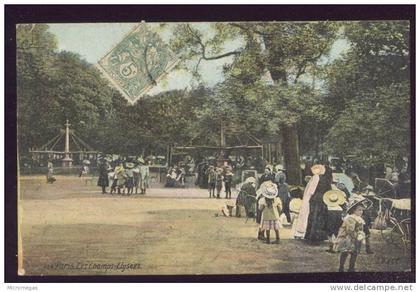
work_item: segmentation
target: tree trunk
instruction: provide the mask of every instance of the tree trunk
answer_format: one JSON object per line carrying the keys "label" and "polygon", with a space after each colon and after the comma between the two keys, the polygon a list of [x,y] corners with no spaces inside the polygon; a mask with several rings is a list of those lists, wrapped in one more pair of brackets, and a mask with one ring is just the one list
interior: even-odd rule
{"label": "tree trunk", "polygon": [[[298,132],[296,124],[289,126],[284,126],[282,132],[283,140],[282,145],[284,156],[284,162],[286,170],[287,180],[289,184],[296,185],[302,185],[302,175],[300,165],[300,160],[298,138]],[[283,56],[273,53],[277,51],[273,48],[272,40],[271,40],[264,36],[264,42],[267,49],[269,53],[269,61],[271,65],[268,69],[270,73],[271,77],[276,84],[281,83],[287,85],[287,72],[283,69],[278,69],[281,68]]]}
{"label": "tree trunk", "polygon": [[283,135],[283,145],[282,145],[284,153],[284,162],[286,170],[286,174],[288,183],[292,185],[302,185],[302,173],[300,165],[299,147],[298,140],[298,133],[296,124],[294,124],[290,126],[284,126],[282,131]]}

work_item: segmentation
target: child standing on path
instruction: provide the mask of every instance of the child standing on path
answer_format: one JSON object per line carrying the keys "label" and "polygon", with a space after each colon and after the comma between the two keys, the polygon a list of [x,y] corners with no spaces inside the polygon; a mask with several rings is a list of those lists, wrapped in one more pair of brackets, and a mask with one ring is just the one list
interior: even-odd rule
{"label": "child standing on path", "polygon": [[133,168],[135,167],[134,163],[130,162],[127,162],[126,165],[125,173],[126,177],[125,186],[127,190],[127,195],[131,195],[133,193],[134,183],[134,173]]}
{"label": "child standing on path", "polygon": [[209,198],[215,197],[216,178],[216,173],[213,166],[210,166],[207,172],[208,178],[208,184],[209,194]]}
{"label": "child standing on path", "polygon": [[231,199],[231,188],[233,177],[233,173],[229,170],[228,169],[225,175],[224,174],[224,179],[225,191],[226,199]]}
{"label": "child standing on path", "polygon": [[339,230],[337,238],[337,249],[340,253],[340,261],[339,272],[344,272],[344,266],[347,258],[349,254],[351,255],[350,260],[348,272],[355,272],[355,265],[357,256],[360,251],[362,243],[365,239],[365,234],[363,231],[363,227],[365,223],[362,217],[363,213],[365,209],[364,200],[356,199],[351,202],[347,210],[348,215],[345,217],[344,221]]}
{"label": "child standing on path", "polygon": [[216,185],[217,197],[219,200],[223,184],[223,170],[220,168],[216,168]]}
{"label": "child standing on path", "polygon": [[260,228],[261,232],[266,232],[266,243],[270,245],[270,230],[274,229],[276,236],[276,241],[272,242],[275,244],[280,244],[280,238],[279,234],[280,228],[280,215],[282,208],[282,204],[280,199],[278,196],[278,192],[277,187],[274,183],[270,181],[265,181],[260,187],[259,191],[262,197],[258,200],[258,207],[262,212],[262,218]]}

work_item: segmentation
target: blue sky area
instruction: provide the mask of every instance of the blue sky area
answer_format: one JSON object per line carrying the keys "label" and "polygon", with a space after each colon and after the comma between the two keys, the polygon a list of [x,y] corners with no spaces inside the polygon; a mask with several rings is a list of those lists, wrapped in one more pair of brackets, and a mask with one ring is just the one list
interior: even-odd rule
{"label": "blue sky area", "polygon": [[[84,23],[82,24],[49,24],[51,32],[56,35],[58,42],[58,49],[69,51],[79,54],[82,58],[91,63],[95,64],[125,36],[129,32],[138,24],[134,23]],[[151,95],[157,94],[163,91],[178,89],[184,89],[190,87],[193,81],[191,73],[180,70],[176,70],[171,72],[156,86],[147,93]],[[233,61],[231,57],[207,62],[202,60],[199,69],[204,84],[210,87],[223,80],[222,68],[225,63]],[[348,48],[348,44],[346,40],[337,40],[333,45],[330,55],[330,59],[335,59]],[[163,40],[168,41],[171,36],[170,25],[160,30],[160,34]],[[201,31],[209,31],[208,24],[203,23],[196,24]],[[240,42],[227,44],[226,50],[230,50],[240,46]],[[148,24],[156,28],[159,24]]]}

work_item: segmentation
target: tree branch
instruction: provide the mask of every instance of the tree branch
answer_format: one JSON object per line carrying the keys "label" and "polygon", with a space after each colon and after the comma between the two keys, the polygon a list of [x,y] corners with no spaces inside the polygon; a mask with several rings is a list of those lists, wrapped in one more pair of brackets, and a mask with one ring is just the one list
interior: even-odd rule
{"label": "tree branch", "polygon": [[232,51],[218,55],[214,56],[206,56],[206,47],[204,43],[202,41],[200,36],[191,28],[189,24],[187,24],[186,27],[188,28],[189,32],[195,39],[197,41],[201,48],[201,58],[199,59],[203,59],[207,61],[219,59],[227,57],[232,55],[236,55],[240,54],[240,51],[234,50],[236,51]]}
{"label": "tree branch", "polygon": [[309,58],[303,61],[299,67],[298,71],[294,80],[295,85],[296,84],[300,76],[305,73],[306,69],[308,63],[317,61],[324,53],[325,49],[326,51],[327,46],[324,46],[317,55],[311,58]]}
{"label": "tree branch", "polygon": [[306,67],[306,63],[303,64],[299,67],[298,71],[294,80],[294,84],[296,84],[298,80],[298,79],[301,75],[305,73]]}
{"label": "tree branch", "polygon": [[204,58],[200,57],[195,67],[193,72],[196,73],[198,72],[198,68],[200,64],[202,59]]}
{"label": "tree branch", "polygon": [[202,58],[207,61],[219,59],[233,55],[237,55],[240,54],[240,51],[232,51],[230,52],[229,52],[222,54],[210,57],[206,57],[204,53],[203,51]]}

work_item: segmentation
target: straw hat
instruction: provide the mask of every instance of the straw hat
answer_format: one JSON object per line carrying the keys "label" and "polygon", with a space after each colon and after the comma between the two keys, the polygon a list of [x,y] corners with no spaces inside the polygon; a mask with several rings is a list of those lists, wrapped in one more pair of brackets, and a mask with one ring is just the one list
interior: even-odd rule
{"label": "straw hat", "polygon": [[294,198],[290,201],[289,206],[289,208],[290,212],[299,213],[300,211],[301,206],[303,201],[301,201],[303,200],[298,198]]}
{"label": "straw hat", "polygon": [[258,195],[261,195],[269,199],[272,199],[276,197],[278,193],[278,190],[277,185],[270,181],[265,181],[267,182],[262,183],[260,187],[257,192]]}
{"label": "straw hat", "polygon": [[340,190],[329,190],[331,191],[327,191],[323,196],[323,200],[325,204],[329,207],[334,207],[342,205],[346,200],[346,196],[344,192]]}
{"label": "straw hat", "polygon": [[137,157],[137,161],[142,164],[145,164],[145,162],[143,158],[142,157],[139,157],[138,159]]}
{"label": "straw hat", "polygon": [[312,165],[311,170],[314,175],[322,175],[324,174],[326,169],[325,170],[325,166],[318,164],[313,166]]}
{"label": "straw hat", "polygon": [[362,196],[361,195],[353,194],[352,198],[349,203],[349,205],[347,209],[347,213],[351,213],[352,210],[354,210],[354,208],[360,205],[362,206],[364,210],[371,208],[372,204],[373,205],[372,201],[369,200]]}

